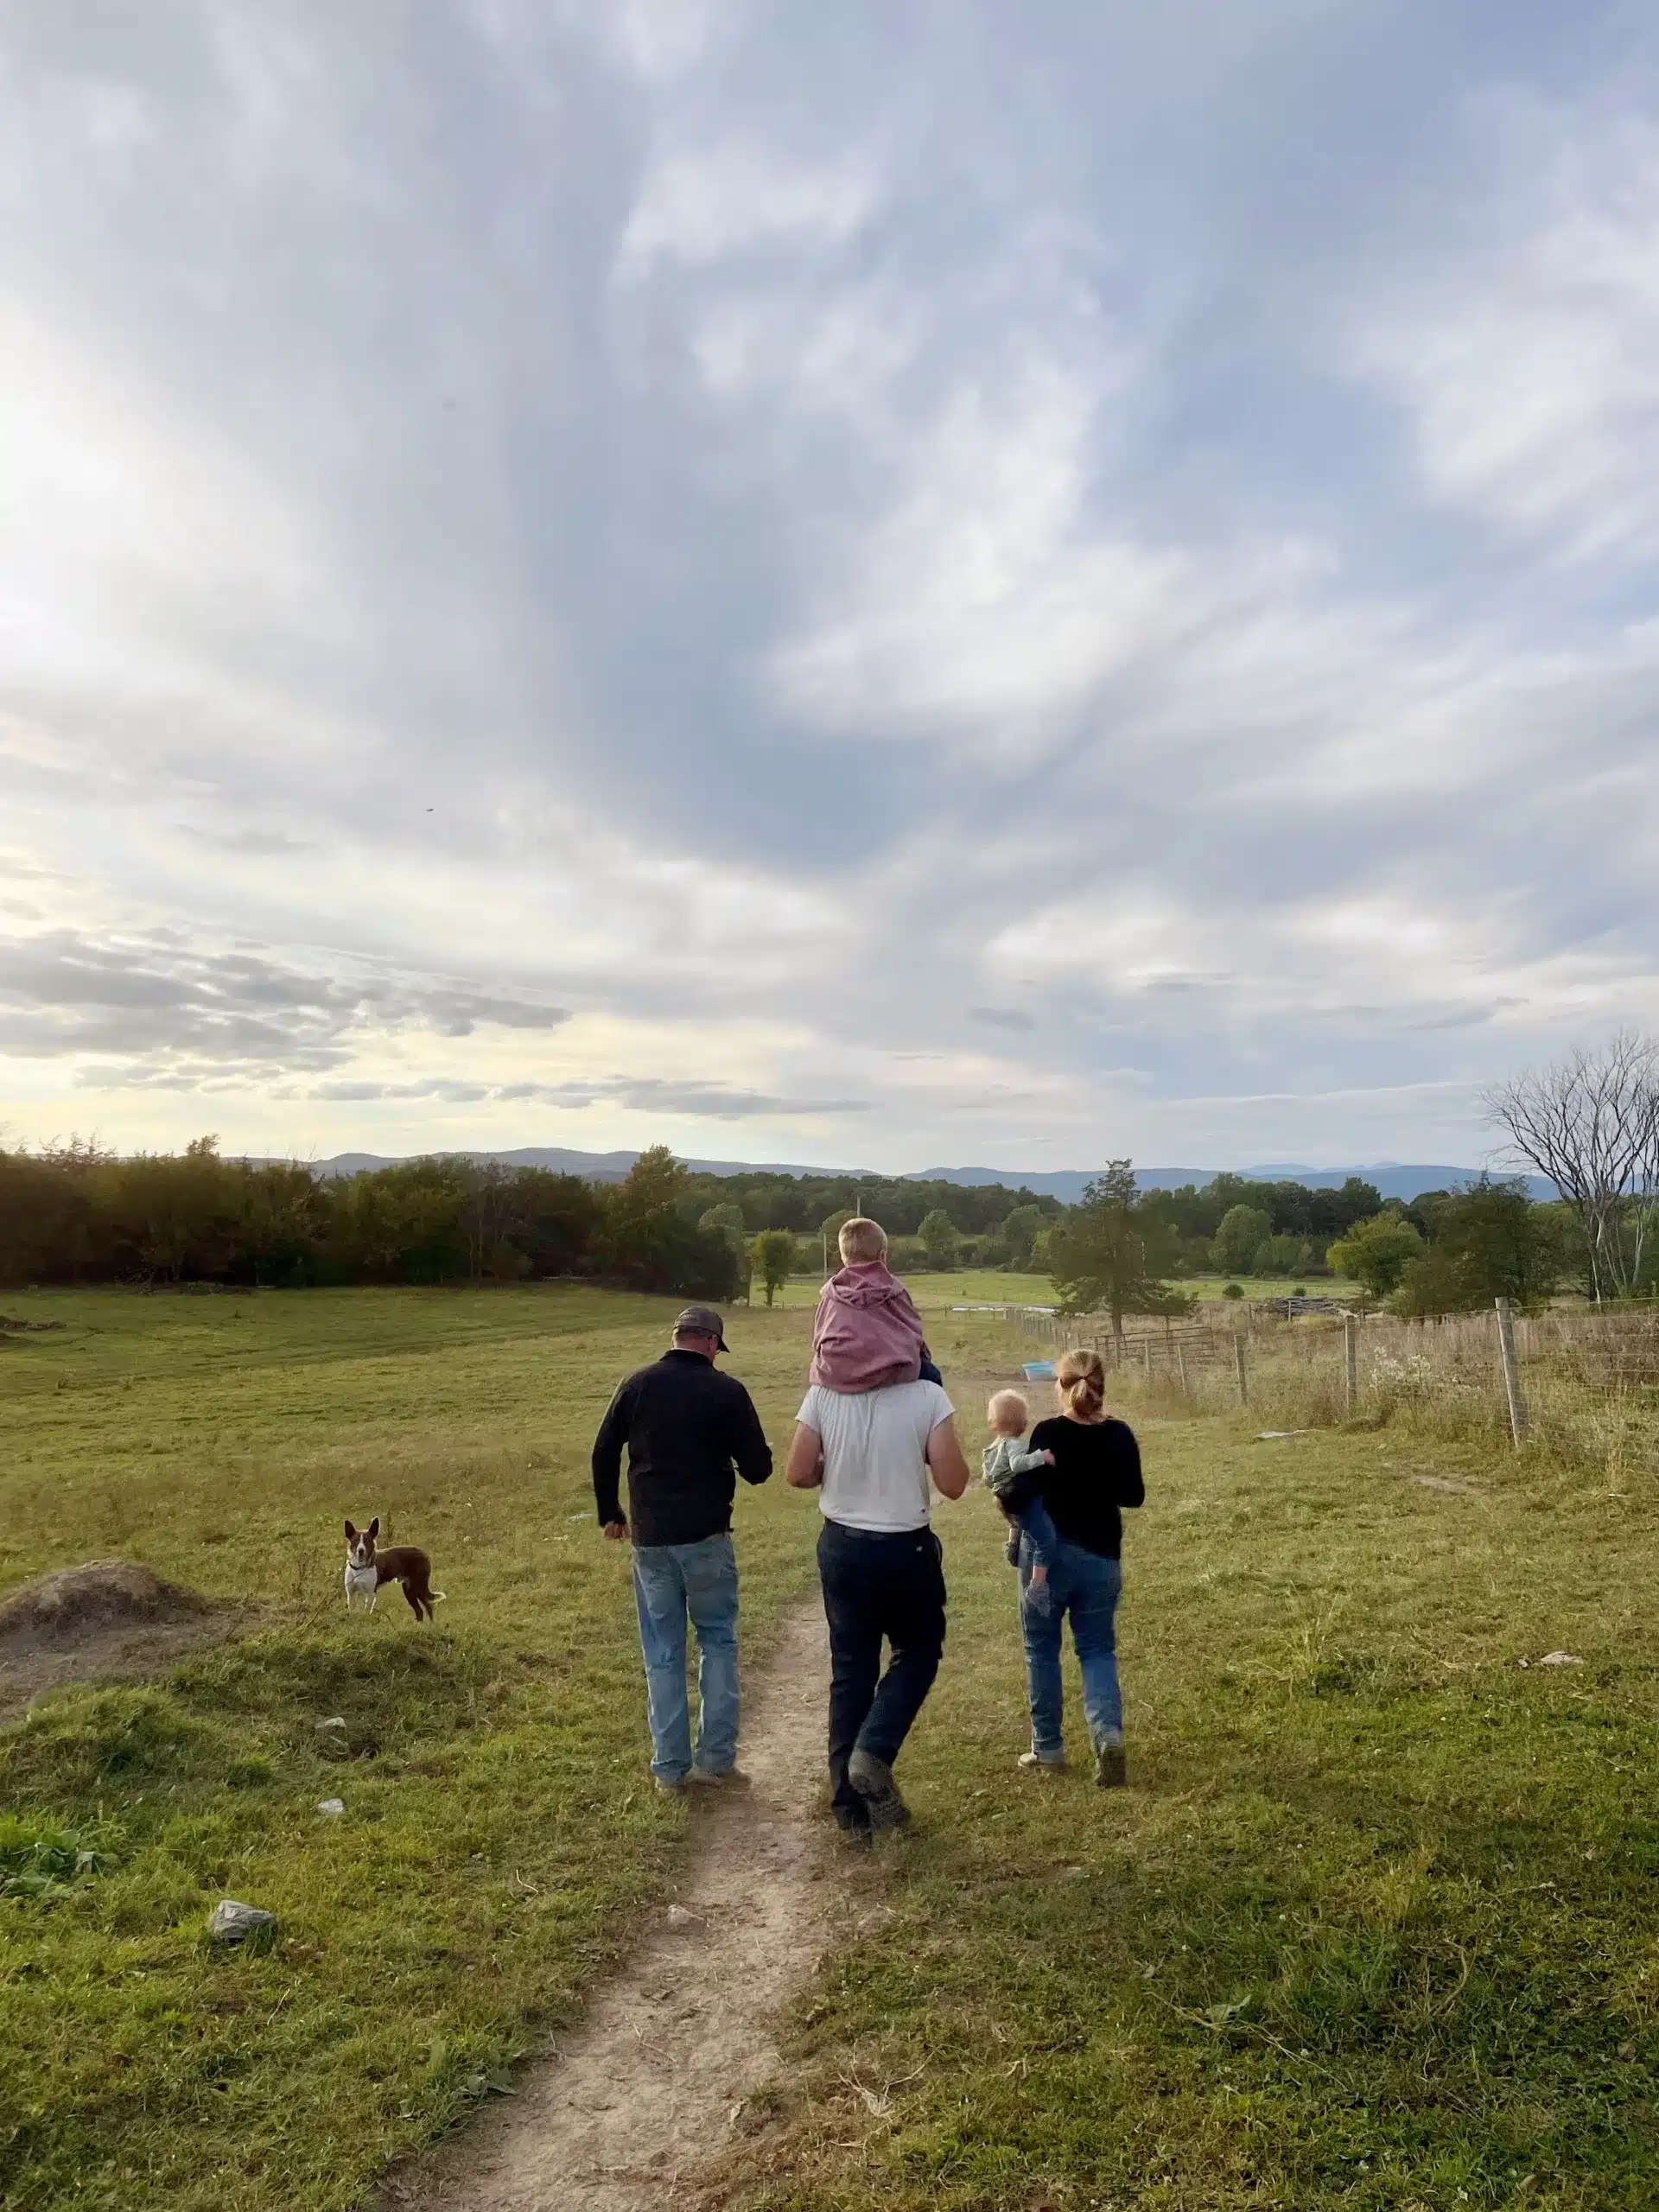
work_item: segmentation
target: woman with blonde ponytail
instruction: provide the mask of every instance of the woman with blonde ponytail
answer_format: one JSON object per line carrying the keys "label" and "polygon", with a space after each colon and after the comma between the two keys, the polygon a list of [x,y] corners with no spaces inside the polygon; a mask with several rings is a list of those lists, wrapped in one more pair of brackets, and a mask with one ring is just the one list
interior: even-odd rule
{"label": "woman with blonde ponytail", "polygon": [[1031,1771],[1064,1766],[1062,1651],[1064,1624],[1069,1619],[1083,1677],[1084,1702],[1100,1787],[1122,1787],[1127,1780],[1121,1693],[1116,1656],[1115,1620],[1121,1589],[1122,1510],[1145,1502],[1137,1440],[1127,1424],[1105,1412],[1105,1376],[1101,1358],[1090,1349],[1065,1351],[1055,1370],[1058,1414],[1037,1424],[1029,1439],[1032,1453],[1046,1452],[1052,1462],[1018,1478],[1007,1502],[1016,1513],[1039,1501],[1052,1520],[1058,1540],[1050,1554],[1046,1609],[1027,1603],[1032,1564],[1021,1553],[1022,1619],[1033,1740],[1019,1764]]}

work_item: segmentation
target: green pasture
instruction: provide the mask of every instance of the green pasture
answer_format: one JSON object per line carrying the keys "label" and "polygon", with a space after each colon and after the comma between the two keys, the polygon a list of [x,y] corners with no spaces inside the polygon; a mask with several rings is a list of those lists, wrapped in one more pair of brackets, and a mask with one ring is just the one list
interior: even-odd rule
{"label": "green pasture", "polygon": [[[1652,1761],[1659,1703],[1659,1529],[1647,1479],[1389,1426],[1259,1441],[1246,1421],[1160,1418],[1156,1400],[1141,1421],[1150,1502],[1130,1528],[1122,1637],[1133,1788],[1018,1772],[1025,1724],[1013,1586],[988,1497],[938,1509],[952,1600],[945,1669],[903,1764],[914,1827],[849,1875],[892,1915],[859,1913],[785,2028],[785,2065],[715,2201],[757,2212],[1236,2212],[1644,2211],[1659,2199],[1659,1805]],[[8,1295],[6,1311],[68,1324],[0,1350],[0,1588],[46,1567],[120,1553],[245,1610],[250,1632],[153,1685],[61,1691],[0,1735],[0,2196],[21,2212],[334,2212],[362,2202],[382,2164],[507,2083],[511,2065],[623,1949],[683,1848],[683,1811],[650,1791],[626,1556],[597,1539],[585,1465],[593,1427],[616,1376],[657,1349],[671,1306],[563,1288],[220,1296]],[[779,1609],[810,1591],[813,1501],[774,1485],[739,1500],[749,1665],[760,1663]],[[346,1622],[339,1588],[341,1516],[376,1512],[433,1552],[448,1601],[426,1631],[397,1604]],[[733,1357],[782,1444],[805,1361],[804,1314],[759,1309],[732,1319]],[[993,1317],[940,1314],[931,1333],[975,1443],[983,1385],[1031,1348]],[[283,1936],[265,1955],[215,1955],[201,1936],[211,1903],[227,1892],[281,1913]],[[346,1719],[338,1758],[314,1724]]]}
{"label": "green pasture", "polygon": [[[72,2206],[223,2212],[347,2207],[384,2163],[504,2082],[537,2024],[563,2018],[628,1936],[675,1858],[684,1815],[651,1789],[626,1551],[598,1538],[587,1465],[593,1430],[616,1379],[662,1346],[674,1304],[563,1288],[493,1292],[350,1291],[227,1296],[7,1294],[7,1313],[67,1325],[0,1348],[0,1590],[44,1568],[123,1554],[246,1611],[248,1636],[192,1660],[166,1685],[61,1692],[0,1736],[0,1882],[40,1840],[95,1850],[106,1869],[54,1896],[0,1894],[0,2200],[22,2212]],[[779,1605],[809,1584],[811,1503],[776,1485],[740,1500],[748,1660],[760,1661]],[[428,1548],[448,1600],[425,1631],[391,1592],[372,1618],[343,1612],[341,1517],[379,1515],[396,1534]],[[730,1337],[773,1436],[786,1436],[804,1359],[798,1319],[738,1315]],[[285,1933],[268,1957],[213,1955],[202,1940],[208,1909],[224,1893],[278,1911]],[[315,1808],[337,1795],[347,1810],[331,1823]],[[346,1719],[343,1745],[315,1724]]]}
{"label": "green pasture", "polygon": [[1651,1489],[1599,1470],[1446,1446],[1401,1426],[1262,1440],[1238,1420],[1141,1420],[1149,1503],[1130,1522],[1120,1635],[1132,1788],[1119,1795],[1094,1788],[1075,1701],[1067,1714],[1075,1767],[1058,1777],[1020,1772],[1025,1715],[1013,1584],[983,1492],[940,1511],[952,1602],[947,1662],[904,1763],[915,1824],[899,1840],[883,1897],[893,1916],[835,1961],[795,2017],[777,2131],[740,2155],[724,2203],[757,2212],[1244,2212],[1646,2211],[1659,2201],[1659,1632],[1651,1600],[1659,1550]]}

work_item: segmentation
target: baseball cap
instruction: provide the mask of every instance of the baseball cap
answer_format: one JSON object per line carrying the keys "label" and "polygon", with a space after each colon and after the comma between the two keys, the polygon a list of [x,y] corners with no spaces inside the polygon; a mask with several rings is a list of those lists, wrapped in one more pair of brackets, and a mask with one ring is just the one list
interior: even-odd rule
{"label": "baseball cap", "polygon": [[692,1305],[682,1309],[673,1323],[674,1333],[690,1333],[714,1337],[721,1352],[728,1351],[723,1336],[723,1324],[718,1313],[710,1307],[700,1305]]}

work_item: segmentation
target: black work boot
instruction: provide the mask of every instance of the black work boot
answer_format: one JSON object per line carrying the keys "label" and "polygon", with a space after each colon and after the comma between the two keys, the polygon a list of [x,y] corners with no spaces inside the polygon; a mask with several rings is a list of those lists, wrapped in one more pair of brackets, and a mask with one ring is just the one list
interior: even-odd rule
{"label": "black work boot", "polygon": [[870,1827],[876,1831],[896,1828],[912,1817],[897,1788],[890,1764],[860,1748],[854,1749],[848,1764],[848,1781],[868,1808]]}

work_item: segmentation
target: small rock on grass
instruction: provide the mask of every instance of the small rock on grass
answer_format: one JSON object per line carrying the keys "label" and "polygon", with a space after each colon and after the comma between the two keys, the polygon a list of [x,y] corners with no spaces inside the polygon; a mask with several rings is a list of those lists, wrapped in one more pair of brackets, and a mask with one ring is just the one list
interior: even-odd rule
{"label": "small rock on grass", "polygon": [[335,1797],[319,1801],[316,1808],[320,1814],[330,1819],[337,1819],[343,1815],[345,1809],[344,1800]]}
{"label": "small rock on grass", "polygon": [[347,1725],[343,1716],[334,1716],[315,1722],[314,1726],[316,1731],[344,1731]]}
{"label": "small rock on grass", "polygon": [[1563,1650],[1556,1650],[1544,1656],[1536,1662],[1541,1666],[1580,1666],[1586,1663],[1583,1658]]}
{"label": "small rock on grass", "polygon": [[208,1922],[208,1934],[213,1940],[229,1944],[241,1943],[252,1936],[275,1931],[279,1923],[276,1915],[235,1899],[222,1899],[213,1909]]}

